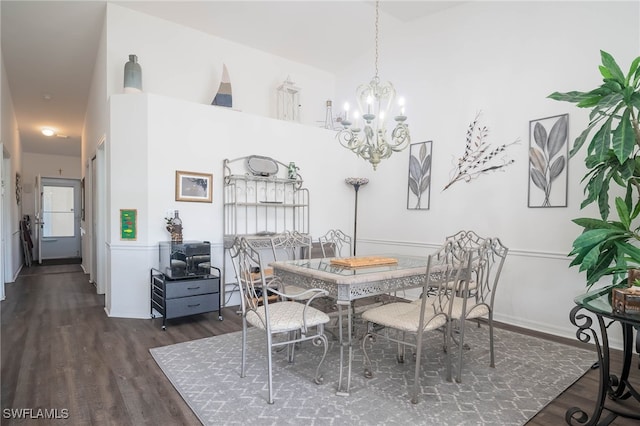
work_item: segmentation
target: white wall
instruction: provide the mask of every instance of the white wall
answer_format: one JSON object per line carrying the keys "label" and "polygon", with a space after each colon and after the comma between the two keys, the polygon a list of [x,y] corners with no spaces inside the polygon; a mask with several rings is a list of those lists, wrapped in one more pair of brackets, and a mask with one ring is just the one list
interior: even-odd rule
{"label": "white wall", "polygon": [[[364,241],[358,251],[375,251],[391,246],[399,250],[421,252],[461,229],[475,229],[479,234],[499,236],[510,249],[496,304],[496,317],[502,321],[570,337],[576,336],[568,318],[574,297],[585,290],[585,277],[574,268],[568,269],[570,261],[566,256],[581,229],[570,222],[571,218],[597,215],[593,207],[580,211],[583,195],[580,180],[585,172],[582,153],[570,160],[568,208],[527,208],[529,121],[568,112],[571,143],[588,124],[588,112],[545,98],[554,91],[589,90],[599,85],[599,48],[608,51],[618,59],[624,71],[640,51],[640,15],[638,2],[586,2],[473,2],[409,23],[403,31],[381,38],[380,77],[394,82],[397,90],[405,96],[413,142],[433,140],[433,167],[430,211],[407,211],[406,204],[408,151],[401,153],[380,165],[375,173],[363,162],[358,172],[372,181],[360,191],[361,212],[358,234]],[[469,183],[457,183],[444,191],[455,161],[463,152],[467,127],[478,111],[482,111],[482,124],[490,128],[489,139],[494,146],[520,139],[519,145],[508,149],[508,155],[516,161],[503,172],[482,176]],[[370,59],[365,55],[338,76],[337,100],[339,104],[353,95],[356,85],[366,80]]]}
{"label": "white wall", "polygon": [[[0,62],[0,143],[3,147],[3,151],[0,157],[5,159],[2,166],[3,187],[5,192],[3,199],[5,203],[0,203],[2,223],[0,224],[3,242],[0,255],[4,261],[4,270],[0,271],[4,274],[4,282],[13,282],[19,272],[22,265],[22,247],[19,230],[19,223],[21,216],[21,208],[16,201],[16,173],[23,174],[21,146],[12,98],[9,88],[3,61]],[[0,293],[0,299],[4,298],[4,288]]]}
{"label": "white wall", "polygon": [[282,58],[154,17],[112,4],[108,4],[107,15],[108,36],[107,67],[107,90],[109,94],[121,93],[123,85],[123,70],[129,54],[136,54],[142,69],[142,83],[144,92],[164,95],[206,105],[210,105],[218,89],[224,63],[229,72],[233,94],[233,108],[254,114],[276,118],[276,88],[289,76],[301,89],[301,123],[317,126],[325,120],[325,102],[333,96],[335,84],[334,76],[327,72]]}
{"label": "white wall", "polygon": [[[109,286],[107,293],[107,311],[110,316],[149,317],[149,268],[158,266],[157,242],[170,239],[163,220],[167,211],[179,210],[183,223],[185,240],[207,240],[212,242],[212,264],[221,267],[223,263],[222,164],[225,158],[232,159],[253,154],[270,156],[284,163],[295,161],[310,193],[311,234],[319,236],[332,227],[347,229],[351,226],[353,190],[343,182],[352,166],[335,142],[331,131],[235,111],[226,108],[197,104],[157,95],[135,95],[115,95],[111,97],[108,159],[110,172],[109,181],[111,186],[109,208],[111,226],[108,243],[111,262]],[[210,173],[214,176],[213,203],[175,202],[175,170]],[[119,209],[138,209],[138,235],[136,241],[120,241]]]}
{"label": "white wall", "polygon": [[106,136],[108,125],[108,103],[106,65],[107,36],[106,31],[106,13],[101,36],[98,46],[86,111],[82,137],[81,159],[82,175],[85,179],[85,220],[82,225],[85,232],[82,239],[82,249],[83,257],[82,262],[84,270],[92,274],[92,278],[97,279],[96,270],[96,265],[91,265],[94,236],[93,217],[93,194],[91,190],[93,184],[89,166],[92,158],[96,156],[98,144]]}
{"label": "white wall", "polygon": [[[338,172],[333,159],[342,153],[333,143],[332,135],[317,126],[325,117],[325,102],[333,96],[335,77],[328,73],[112,4],[107,4],[105,70],[106,94],[112,97],[106,147],[108,166],[108,179],[112,186],[108,197],[110,224],[107,259],[107,312],[113,316],[148,316],[148,270],[157,260],[157,241],[167,239],[162,220],[167,209],[173,209],[174,170],[222,170],[222,159],[259,153],[272,156],[281,161],[296,161],[304,178],[324,182],[337,182],[345,196],[352,196],[343,181],[350,167],[343,167],[344,175]],[[130,201],[123,194],[137,194],[130,185],[146,166],[152,174],[156,163],[163,164],[164,191],[158,192],[156,177],[148,176],[149,187],[141,187],[140,192],[152,188],[150,198],[164,194],[162,205],[153,202],[153,209],[139,209],[140,235],[136,243],[119,241],[118,215],[121,208],[134,208],[132,204],[144,203],[144,197]],[[183,109],[170,108],[171,114],[162,113],[160,118],[139,116],[145,109],[137,111],[135,98],[117,99],[122,90],[123,69],[129,54],[136,54],[142,68],[143,89],[145,93],[168,96]],[[228,123],[216,124],[215,107],[209,105],[218,88],[223,63],[229,70],[233,94],[233,109],[243,111],[247,123],[238,124],[242,131],[229,127]],[[276,88],[289,75],[301,89],[301,121],[308,126],[274,120],[260,121],[267,117],[276,117]],[[188,224],[203,212],[191,205],[184,210],[185,238],[208,239],[216,246],[221,244],[222,215],[220,210],[209,226],[191,230]],[[89,129],[94,135],[107,128],[102,123],[101,65],[97,64],[85,129]],[[134,173],[122,165],[130,159],[126,144],[147,144],[148,154],[136,157]],[[174,146],[183,144],[185,136],[192,138],[191,146],[204,145],[187,152],[184,160],[178,164]],[[319,216],[311,223],[324,231],[333,223],[327,216]],[[332,197],[335,191],[331,186],[323,186],[317,191],[320,200]],[[307,157],[319,171],[306,170],[302,164]],[[214,185],[214,197],[220,198],[220,180]],[[150,123],[148,133],[136,128],[134,122],[145,126]],[[323,143],[315,146],[311,143],[319,133]],[[283,150],[291,144],[298,148],[289,152]],[[139,272],[133,277],[121,276],[132,271]],[[207,117],[192,122],[191,115]],[[237,118],[239,112],[223,110],[217,114],[233,112]],[[207,133],[212,124],[217,131]],[[219,148],[227,145],[232,148],[228,151]],[[155,155],[159,155],[158,161],[150,161]],[[154,231],[146,235],[146,226]],[[194,222],[203,224],[201,217]],[[126,107],[128,100],[135,104]],[[178,99],[187,101],[183,106]]]}

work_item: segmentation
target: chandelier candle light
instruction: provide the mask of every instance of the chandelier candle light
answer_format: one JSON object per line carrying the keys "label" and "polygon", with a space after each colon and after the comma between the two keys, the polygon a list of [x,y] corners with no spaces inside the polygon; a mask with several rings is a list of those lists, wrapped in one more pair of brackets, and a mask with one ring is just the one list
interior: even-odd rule
{"label": "chandelier candle light", "polygon": [[[399,152],[405,149],[410,143],[410,136],[405,114],[404,99],[399,98],[399,115],[393,117],[396,123],[391,135],[391,139],[388,141],[385,123],[391,112],[392,105],[396,96],[396,92],[391,82],[381,82],[378,75],[378,44],[379,22],[379,1],[376,1],[375,10],[375,75],[369,83],[360,85],[356,90],[356,94],[359,111],[352,113],[353,123],[349,120],[349,104],[345,103],[345,119],[341,121],[344,128],[337,134],[338,141],[345,147],[372,164],[374,171],[382,159],[389,158],[393,152]],[[359,128],[359,117],[363,119],[363,129]]]}

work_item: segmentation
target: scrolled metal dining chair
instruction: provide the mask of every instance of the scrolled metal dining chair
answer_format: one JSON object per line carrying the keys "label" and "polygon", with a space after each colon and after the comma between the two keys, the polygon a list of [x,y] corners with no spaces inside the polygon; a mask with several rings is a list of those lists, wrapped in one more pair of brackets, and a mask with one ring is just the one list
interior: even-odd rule
{"label": "scrolled metal dining chair", "polygon": [[467,251],[474,257],[470,282],[465,288],[463,292],[457,294],[452,303],[452,308],[450,319],[453,323],[450,330],[456,330],[458,339],[453,339],[453,334],[450,342],[458,344],[458,356],[456,381],[460,383],[465,348],[464,344],[465,334],[468,327],[465,326],[468,321],[475,320],[480,328],[480,320],[485,319],[488,325],[489,333],[490,367],[495,367],[494,338],[493,316],[495,295],[497,287],[508,251],[507,247],[503,245],[499,238],[487,238],[477,247]]}
{"label": "scrolled metal dining chair", "polygon": [[318,239],[322,252],[322,258],[333,257],[344,257],[351,256],[352,252],[352,238],[339,229],[332,229]]}
{"label": "scrolled metal dining chair", "polygon": [[[315,373],[314,380],[318,385],[323,381],[321,370],[328,348],[328,340],[324,332],[324,325],[329,322],[329,316],[309,305],[317,297],[326,296],[328,291],[319,289],[308,289],[298,296],[286,295],[288,300],[270,303],[268,296],[272,294],[284,297],[285,295],[275,288],[279,288],[277,276],[267,281],[265,271],[259,252],[250,245],[242,236],[235,240],[230,254],[234,259],[241,298],[242,330],[242,350],[241,377],[246,377],[247,332],[250,325],[264,331],[266,336],[268,387],[268,404],[274,404],[272,376],[272,357],[274,348],[286,347],[289,362],[293,362],[295,343],[311,340],[314,347],[323,346],[323,352]],[[295,301],[297,297],[306,299],[306,304]]]}
{"label": "scrolled metal dining chair", "polygon": [[[446,242],[443,246],[428,256],[421,298],[414,302],[393,302],[365,311],[361,316],[367,323],[367,331],[362,344],[364,356],[364,375],[368,378],[373,377],[372,364],[367,351],[368,343],[380,338],[396,342],[398,346],[397,362],[404,363],[406,345],[415,349],[415,366],[413,387],[410,391],[411,402],[417,404],[424,335],[429,332],[437,332],[444,327],[444,347],[447,348],[451,324],[450,319],[451,303],[456,294],[450,290],[461,283],[465,284],[469,282],[468,276],[471,272],[471,259],[468,253],[455,250],[453,242]],[[451,377],[451,357],[446,354],[446,367],[447,377]]]}
{"label": "scrolled metal dining chair", "polygon": [[[271,237],[271,246],[273,259],[277,261],[286,260],[310,259],[312,248],[312,237],[307,234],[303,234],[296,231],[288,231]],[[306,289],[290,283],[281,282],[281,291],[287,299],[290,295],[294,296],[302,294],[307,294]],[[296,299],[300,300],[298,296]]]}

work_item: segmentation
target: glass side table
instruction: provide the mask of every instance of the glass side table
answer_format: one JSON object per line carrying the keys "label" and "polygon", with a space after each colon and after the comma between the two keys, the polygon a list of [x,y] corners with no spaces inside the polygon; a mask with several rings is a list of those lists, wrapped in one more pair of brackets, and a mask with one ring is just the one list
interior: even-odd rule
{"label": "glass side table", "polygon": [[[633,387],[629,379],[632,368],[634,329],[636,334],[635,343],[635,350],[640,356],[640,338],[637,334],[640,327],[640,315],[630,314],[620,314],[613,312],[611,300],[612,285],[580,295],[574,299],[576,306],[570,311],[570,320],[578,329],[576,336],[582,342],[588,342],[593,338],[596,348],[598,360],[594,367],[599,367],[599,388],[597,400],[591,417],[582,408],[576,407],[570,408],[564,416],[568,425],[608,425],[618,416],[640,420],[640,390]],[[619,376],[611,373],[608,333],[609,327],[615,323],[621,326],[623,338],[623,365]],[[617,402],[631,400],[624,407]],[[605,411],[609,412],[604,419],[599,420]],[[598,327],[594,324],[594,314]],[[607,395],[611,402],[606,403]],[[639,370],[637,365],[633,370]]]}

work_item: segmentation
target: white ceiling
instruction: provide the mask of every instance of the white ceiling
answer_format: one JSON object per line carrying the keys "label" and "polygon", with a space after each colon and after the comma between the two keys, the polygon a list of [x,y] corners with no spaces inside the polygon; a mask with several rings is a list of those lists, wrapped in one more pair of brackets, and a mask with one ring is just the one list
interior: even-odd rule
{"label": "white ceiling", "polygon": [[[373,49],[375,2],[358,0],[286,1],[154,1],[74,0],[60,1],[2,0],[0,4],[2,53],[24,152],[79,156],[81,135],[95,57],[108,1],[286,58],[335,73],[349,61],[355,51]],[[380,5],[380,33],[421,17],[465,2],[457,1],[417,1],[383,0]],[[60,137],[47,138],[39,132],[45,126],[54,128]]]}

